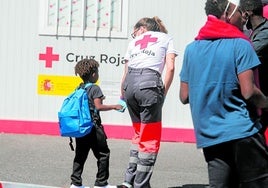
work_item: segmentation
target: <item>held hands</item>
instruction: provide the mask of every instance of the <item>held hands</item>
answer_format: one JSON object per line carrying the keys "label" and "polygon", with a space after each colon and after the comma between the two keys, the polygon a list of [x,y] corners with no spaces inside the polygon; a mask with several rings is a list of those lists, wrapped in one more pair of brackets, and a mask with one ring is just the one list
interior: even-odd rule
{"label": "held hands", "polygon": [[117,106],[120,106],[120,108],[115,110],[118,110],[116,111],[123,113],[127,107],[126,103],[123,99],[119,99],[118,104]]}

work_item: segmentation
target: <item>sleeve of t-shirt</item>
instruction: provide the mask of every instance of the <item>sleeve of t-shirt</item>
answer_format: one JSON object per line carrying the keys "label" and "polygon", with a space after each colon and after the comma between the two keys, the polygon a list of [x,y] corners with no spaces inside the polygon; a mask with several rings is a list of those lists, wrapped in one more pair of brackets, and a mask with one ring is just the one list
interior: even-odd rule
{"label": "sleeve of t-shirt", "polygon": [[171,37],[169,37],[168,42],[167,50],[166,54],[168,54],[172,53],[176,54],[177,57],[178,53],[174,46],[173,38]]}
{"label": "sleeve of t-shirt", "polygon": [[89,87],[88,94],[91,105],[92,103],[94,107],[94,99],[99,98],[104,98],[104,96],[99,86],[97,85],[92,85],[90,89]]}
{"label": "sleeve of t-shirt", "polygon": [[255,37],[252,42],[255,50],[258,55],[264,48],[267,48],[268,42],[268,29],[265,30],[261,31],[255,36]]}
{"label": "sleeve of t-shirt", "polygon": [[94,100],[94,99],[99,98],[104,98],[104,96],[102,92],[102,91],[98,85],[92,85],[90,89],[89,87],[88,94],[89,100],[91,105],[90,107],[94,109],[95,109]]}
{"label": "sleeve of t-shirt", "polygon": [[132,42],[130,42],[128,46],[127,51],[124,57],[125,60],[129,60],[130,58],[130,50],[131,46],[130,48]]}
{"label": "sleeve of t-shirt", "polygon": [[180,74],[180,79],[183,83],[184,82],[188,83],[189,78],[188,69],[188,47],[186,47],[184,54],[183,62],[182,67]]}
{"label": "sleeve of t-shirt", "polygon": [[99,86],[97,85],[93,85],[90,92],[91,92],[91,97],[93,100],[97,98],[103,98],[104,96]]}
{"label": "sleeve of t-shirt", "polygon": [[242,40],[238,40],[238,41],[235,54],[237,58],[236,57],[236,62],[237,74],[239,74],[247,70],[252,69],[260,64],[260,62],[256,53],[253,47],[248,41],[241,39]]}

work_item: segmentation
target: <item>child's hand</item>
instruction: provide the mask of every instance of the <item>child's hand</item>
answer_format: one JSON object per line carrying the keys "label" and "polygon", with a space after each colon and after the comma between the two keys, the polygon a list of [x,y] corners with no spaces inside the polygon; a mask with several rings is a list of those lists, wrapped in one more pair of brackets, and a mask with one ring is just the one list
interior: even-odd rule
{"label": "child's hand", "polygon": [[118,104],[116,105],[115,106],[115,110],[119,111],[124,107]]}
{"label": "child's hand", "polygon": [[126,102],[124,100],[120,99],[119,98],[118,104],[120,105],[117,105],[122,107],[119,109],[116,110],[123,113],[127,107]]}

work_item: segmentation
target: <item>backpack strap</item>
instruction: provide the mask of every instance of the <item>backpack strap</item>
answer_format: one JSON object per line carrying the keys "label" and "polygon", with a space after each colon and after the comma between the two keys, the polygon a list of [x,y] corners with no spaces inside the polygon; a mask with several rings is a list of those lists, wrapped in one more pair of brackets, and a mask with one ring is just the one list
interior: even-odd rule
{"label": "backpack strap", "polygon": [[69,145],[72,151],[74,151],[73,141],[72,137],[69,137],[70,140]]}
{"label": "backpack strap", "polygon": [[[89,107],[91,114],[92,119],[94,124],[96,124],[96,117],[95,119],[97,112],[96,107],[95,109],[92,105],[91,106],[89,102],[89,104]],[[86,83],[84,87],[88,95],[90,94],[90,91],[92,87],[91,86],[95,84],[93,83]]]}
{"label": "backpack strap", "polygon": [[[87,94],[89,94],[91,87],[89,87],[95,84],[92,83],[87,83],[86,85],[85,83],[84,89],[86,90]],[[92,109],[93,111],[94,107],[93,109],[91,105],[89,106],[91,111]]]}
{"label": "backpack strap", "polygon": [[92,84],[94,83],[86,83],[84,87],[86,89],[90,86],[94,85]]}
{"label": "backpack strap", "polygon": [[79,84],[76,89],[82,88],[86,90],[87,88],[95,84],[90,82],[88,83],[86,83],[86,84],[82,82],[82,83]]}

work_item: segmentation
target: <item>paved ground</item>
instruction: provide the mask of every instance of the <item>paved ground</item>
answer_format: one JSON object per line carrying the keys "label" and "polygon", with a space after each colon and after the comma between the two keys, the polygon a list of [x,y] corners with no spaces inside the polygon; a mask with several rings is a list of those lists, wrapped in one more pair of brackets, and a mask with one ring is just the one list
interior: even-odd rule
{"label": "paved ground", "polygon": [[[74,152],[70,150],[68,143],[69,139],[57,136],[2,134],[0,132],[0,181],[15,182],[69,188],[70,177]],[[186,143],[162,142],[160,152],[155,167],[151,182],[153,188],[201,188],[205,188],[208,182],[206,167],[201,150],[197,150],[195,144]],[[123,180],[124,171],[128,161],[128,155],[130,140],[125,140],[108,139],[111,152],[110,167],[110,184],[120,184]],[[88,186],[93,186],[94,179],[96,171],[96,161],[91,152],[87,161],[83,177],[84,184]]]}

